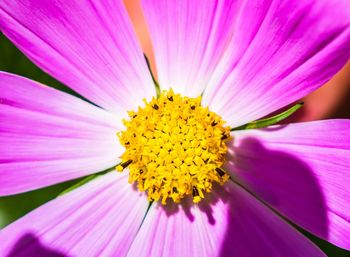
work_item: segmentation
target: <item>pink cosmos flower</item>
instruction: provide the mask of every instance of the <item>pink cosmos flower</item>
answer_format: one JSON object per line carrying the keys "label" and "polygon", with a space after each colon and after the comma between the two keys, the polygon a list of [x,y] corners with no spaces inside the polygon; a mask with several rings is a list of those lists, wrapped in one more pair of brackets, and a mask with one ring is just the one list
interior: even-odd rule
{"label": "pink cosmos flower", "polygon": [[[0,195],[5,196],[28,191],[113,168],[108,172],[74,190],[47,203],[0,231],[0,256],[288,256],[325,256],[322,252],[289,223],[294,223],[315,235],[345,249],[350,249],[350,120],[329,120],[268,127],[263,129],[234,130],[230,135],[234,138],[228,144],[227,162],[223,168],[232,179],[208,194],[198,205],[185,202],[165,206],[155,203],[149,204],[145,195],[129,184],[127,172],[119,173],[114,170],[125,149],[119,142],[116,133],[125,129],[122,122],[129,110],[135,110],[156,95],[156,89],[122,2],[118,0],[91,1],[83,0],[0,0],[0,30],[39,67],[89,100],[93,104],[16,75],[0,72]],[[191,97],[202,96],[202,105],[221,116],[231,128],[235,128],[261,118],[301,98],[326,82],[346,63],[350,55],[350,9],[348,0],[289,1],[275,0],[172,0],[143,0],[143,8],[153,43],[160,87]]]}

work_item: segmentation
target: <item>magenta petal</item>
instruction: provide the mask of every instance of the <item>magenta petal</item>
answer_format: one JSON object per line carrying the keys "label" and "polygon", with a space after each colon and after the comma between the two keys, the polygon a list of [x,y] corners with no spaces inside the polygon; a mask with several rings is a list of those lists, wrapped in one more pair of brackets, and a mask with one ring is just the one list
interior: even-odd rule
{"label": "magenta petal", "polygon": [[350,148],[350,120],[328,120],[315,122],[292,124],[285,126],[277,126],[261,130],[247,130],[234,133],[234,143],[231,147],[233,159],[228,166],[236,180],[237,179],[259,197],[286,217],[310,232],[340,247],[350,249]]}
{"label": "magenta petal", "polygon": [[[132,190],[132,186],[127,182],[128,174],[122,175],[115,172],[111,172],[77,189],[42,206],[0,231],[0,255],[24,257],[33,256],[117,256],[124,256],[133,240],[145,214],[148,206],[148,202],[145,197]],[[48,255],[40,255],[41,251]]]}
{"label": "magenta petal", "polygon": [[282,256],[286,257],[309,256],[325,256],[320,250],[307,239],[273,212],[245,191],[233,183],[229,182],[226,188],[227,192],[218,191],[214,198],[220,197],[220,199],[213,199],[212,205],[208,206],[203,205],[182,207],[178,210],[174,208],[167,211],[158,206],[152,206],[131,247],[128,256],[133,257],[152,256],[183,257],[202,256],[207,257],[220,256],[247,257],[266,256],[273,257]]}
{"label": "magenta petal", "polygon": [[0,29],[9,39],[35,63],[42,69],[96,104],[119,114],[136,107],[142,103],[142,99],[155,95],[155,89],[141,49],[138,43],[131,24],[122,2],[113,0],[101,1],[75,0],[2,0],[0,4]]}
{"label": "magenta petal", "polygon": [[232,16],[237,13],[237,8],[242,1],[236,1],[237,3],[229,3],[230,1],[213,1],[209,0],[203,1],[190,0],[174,1],[142,0],[143,7],[150,32],[156,61],[158,76],[161,87],[167,89],[171,87],[177,92],[196,97],[201,94],[207,83],[213,70],[222,54],[226,44],[225,35],[233,31],[231,24]]}
{"label": "magenta petal", "polygon": [[42,187],[83,176],[115,166],[118,161],[118,157],[124,149],[118,144],[118,139],[116,135],[121,123],[120,118],[77,98],[16,75],[0,72],[0,195],[13,194]]}
{"label": "magenta petal", "polygon": [[[233,17],[225,17],[230,14],[228,10],[221,19],[228,19],[227,28],[231,25],[232,29],[224,29],[219,35],[225,51],[217,43],[218,51],[223,55],[213,72],[203,96],[203,103],[222,116],[231,126],[235,127],[260,118],[301,98],[321,86],[327,81],[346,63],[350,55],[350,2],[346,0],[319,0],[287,1],[253,0],[251,1],[230,1],[230,6],[237,15]],[[188,58],[193,58],[190,53]]]}

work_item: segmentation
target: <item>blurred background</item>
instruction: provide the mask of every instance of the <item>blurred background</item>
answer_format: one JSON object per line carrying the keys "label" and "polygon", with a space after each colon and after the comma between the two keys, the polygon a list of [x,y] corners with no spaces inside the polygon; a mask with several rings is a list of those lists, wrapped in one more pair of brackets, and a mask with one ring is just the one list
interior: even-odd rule
{"label": "blurred background", "polygon": [[[321,88],[303,99],[305,103],[304,107],[291,117],[287,122],[295,122],[334,118],[350,118],[350,61],[334,78]],[[65,183],[38,190],[23,194],[7,197],[0,197],[0,229],[35,208],[55,197],[64,190],[78,181],[71,181]],[[27,77],[71,94],[76,95],[73,91],[63,85],[43,72],[34,65],[10,42],[0,32],[0,70],[18,74]],[[131,18],[145,54],[147,55],[151,62],[152,70],[155,71],[154,59],[151,42],[143,16],[139,0],[124,0],[126,6]],[[350,252],[345,251],[310,235],[303,231],[301,231],[318,245],[329,256],[350,256]]]}

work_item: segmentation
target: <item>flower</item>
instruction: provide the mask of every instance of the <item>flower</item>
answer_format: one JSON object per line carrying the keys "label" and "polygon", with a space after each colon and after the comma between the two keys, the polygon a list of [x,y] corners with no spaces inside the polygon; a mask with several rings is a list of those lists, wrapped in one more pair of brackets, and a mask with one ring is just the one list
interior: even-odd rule
{"label": "flower", "polygon": [[[189,142],[199,141],[207,149],[217,143],[219,151],[225,151],[226,164],[215,152],[196,154],[197,142],[193,143],[193,174],[201,174],[202,154],[213,154],[208,178],[199,183],[177,177],[185,196],[192,187],[195,204],[171,194],[165,206],[154,202],[150,204],[145,195],[128,183],[128,171],[119,173],[114,170],[102,174],[82,186],[47,203],[0,231],[0,251],[2,256],[35,256],[39,255],[75,256],[325,256],[318,248],[287,222],[292,222],[317,236],[345,249],[350,249],[350,188],[350,120],[328,120],[269,127],[262,129],[232,130],[230,140],[207,144],[203,138],[216,140],[214,136],[206,136],[203,126],[207,121],[191,111],[190,103],[201,95],[201,113],[206,110],[216,122],[236,128],[265,116],[299,99],[328,81],[350,58],[350,8],[347,0],[292,1],[264,0],[245,1],[237,0],[177,1],[142,0],[143,8],[153,42],[159,82],[165,96],[173,90],[178,98],[180,113],[155,104],[156,88],[122,2],[118,0],[95,1],[1,0],[0,5],[0,30],[37,65],[94,104],[13,74],[0,72],[0,196],[15,194],[84,176],[115,167],[120,170],[130,168],[130,181],[137,181],[140,176],[154,185],[164,172],[160,171],[153,177],[142,177],[141,167],[152,170],[153,158],[143,162],[139,159],[122,160],[130,157],[127,146],[131,131],[141,129],[152,124],[139,121],[132,115],[128,120],[127,110],[156,119],[153,125],[158,124],[162,117],[149,109],[167,110],[166,122],[173,123],[175,115],[185,114],[195,118],[196,122],[183,125],[193,132],[180,131],[181,136],[191,135]],[[146,146],[161,145],[147,137],[132,141],[137,157]],[[221,175],[229,175],[231,179],[221,185],[208,183]],[[196,185],[203,185],[212,192],[201,195]],[[163,161],[167,157],[157,148]],[[151,200],[159,199],[154,193]],[[158,191],[164,197],[167,192]],[[123,162],[119,166],[119,155]]]}

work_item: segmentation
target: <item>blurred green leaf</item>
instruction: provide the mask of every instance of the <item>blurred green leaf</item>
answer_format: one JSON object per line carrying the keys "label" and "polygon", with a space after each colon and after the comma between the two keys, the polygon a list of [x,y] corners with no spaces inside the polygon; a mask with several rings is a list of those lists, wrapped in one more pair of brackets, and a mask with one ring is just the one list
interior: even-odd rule
{"label": "blurred green leaf", "polygon": [[76,183],[76,181],[71,181],[37,190],[32,191],[27,193],[20,194],[4,197],[0,197],[0,229],[8,224],[21,217],[35,208],[45,203],[54,198],[61,192],[72,185]]}
{"label": "blurred green leaf", "polygon": [[36,66],[25,56],[20,52],[0,31],[0,70],[20,75],[42,83],[73,95],[80,96],[72,90],[51,77]]}

